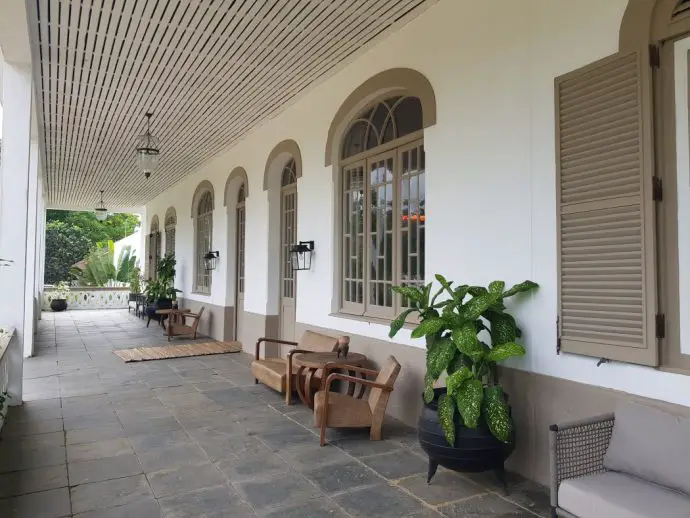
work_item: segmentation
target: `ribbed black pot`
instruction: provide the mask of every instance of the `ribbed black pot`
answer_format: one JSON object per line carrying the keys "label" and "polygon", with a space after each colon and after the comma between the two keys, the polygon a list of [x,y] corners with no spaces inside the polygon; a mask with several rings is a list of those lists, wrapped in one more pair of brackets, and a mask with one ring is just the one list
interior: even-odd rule
{"label": "ribbed black pot", "polygon": [[418,423],[418,434],[421,447],[427,453],[429,460],[428,483],[432,479],[439,465],[451,470],[459,472],[481,472],[493,469],[500,481],[505,485],[504,470],[504,462],[513,453],[515,441],[506,444],[500,441],[493,436],[485,423],[480,421],[479,425],[475,430],[465,427],[459,414],[455,413],[455,422],[456,440],[454,446],[450,446],[446,440],[444,433],[438,418],[437,405],[439,396],[446,392],[446,388],[439,388],[434,390],[435,396],[432,402],[424,405]]}
{"label": "ribbed black pot", "polygon": [[55,312],[59,312],[63,311],[67,309],[67,301],[64,299],[55,299],[51,300],[50,305],[51,309]]}

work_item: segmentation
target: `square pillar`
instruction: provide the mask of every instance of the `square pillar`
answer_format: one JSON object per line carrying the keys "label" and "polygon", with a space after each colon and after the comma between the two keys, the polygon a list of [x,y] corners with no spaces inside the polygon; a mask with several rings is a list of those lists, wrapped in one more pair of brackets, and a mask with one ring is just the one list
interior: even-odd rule
{"label": "square pillar", "polygon": [[32,325],[27,330],[26,303],[27,283],[33,288],[33,264],[27,265],[27,248],[35,245],[29,242],[30,185],[36,186],[30,179],[32,79],[30,65],[4,61],[3,65],[2,82],[3,127],[2,136],[2,163],[0,167],[0,256],[11,261],[9,266],[0,268],[0,285],[4,294],[0,299],[0,323],[15,327],[19,346],[8,350],[9,386],[10,404],[15,405],[22,403],[23,350],[33,346]]}

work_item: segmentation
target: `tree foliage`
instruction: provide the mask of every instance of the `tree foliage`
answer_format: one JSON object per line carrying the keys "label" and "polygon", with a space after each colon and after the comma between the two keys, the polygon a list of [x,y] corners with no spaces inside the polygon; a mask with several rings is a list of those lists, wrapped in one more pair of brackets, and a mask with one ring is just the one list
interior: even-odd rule
{"label": "tree foliage", "polygon": [[85,285],[102,287],[108,285],[110,281],[115,281],[124,283],[129,281],[132,271],[136,265],[136,256],[131,253],[131,247],[125,247],[120,251],[116,266],[114,260],[114,242],[111,240],[105,243],[99,244],[90,251],[85,259],[85,265],[83,269],[74,267],[70,271],[80,283]]}
{"label": "tree foliage", "polygon": [[83,211],[76,211],[52,210],[47,211],[46,217],[48,222],[57,221],[61,221],[69,225],[77,226],[82,229],[93,247],[98,242],[107,242],[108,240],[117,241],[133,233],[138,227],[140,223],[138,218],[135,214],[123,213],[118,213],[110,214],[105,221],[99,221],[93,212]]}
{"label": "tree foliage", "polygon": [[86,258],[86,255],[100,243],[106,243],[110,241],[117,241],[135,232],[140,223],[137,215],[124,213],[111,214],[105,221],[98,221],[93,212],[56,210],[49,209],[46,215],[46,262],[44,282],[48,284],[54,284],[59,281],[71,278],[70,269],[74,264]]}
{"label": "tree foliage", "polygon": [[45,272],[44,283],[53,284],[69,278],[69,269],[75,263],[83,259],[90,249],[91,244],[85,232],[79,227],[60,221],[52,221],[46,224],[45,257]]}

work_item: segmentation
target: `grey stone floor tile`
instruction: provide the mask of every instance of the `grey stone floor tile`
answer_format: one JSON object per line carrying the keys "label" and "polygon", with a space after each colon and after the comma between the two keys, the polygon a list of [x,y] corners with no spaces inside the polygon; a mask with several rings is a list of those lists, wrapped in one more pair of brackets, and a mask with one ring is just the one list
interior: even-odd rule
{"label": "grey stone floor tile", "polygon": [[329,438],[329,443],[342,449],[349,454],[356,457],[361,457],[381,454],[395,451],[401,449],[401,445],[396,442],[387,440],[375,441],[371,441],[367,434],[359,434],[360,438],[350,438],[337,440],[332,442]]}
{"label": "grey stone floor tile", "polygon": [[409,516],[422,512],[425,508],[420,502],[396,488],[391,486],[375,486],[377,487],[348,492],[333,499],[348,513],[354,517],[398,518]]}
{"label": "grey stone floor tile", "polygon": [[161,498],[174,495],[181,492],[212,488],[212,487],[225,485],[226,481],[221,472],[213,465],[209,463],[204,465],[190,466],[160,471],[148,474],[147,477],[156,498]]}
{"label": "grey stone floor tile", "polygon": [[511,473],[506,473],[507,489],[505,493],[503,486],[492,471],[474,474],[465,474],[464,476],[473,481],[497,493],[507,499],[542,516],[548,516],[550,513],[550,501],[549,494],[546,488],[521,476]]}
{"label": "grey stone floor tile", "polygon": [[13,472],[0,475],[0,498],[15,496],[65,487],[68,485],[67,470],[65,465],[60,465]]}
{"label": "grey stone floor tile", "polygon": [[243,453],[228,459],[219,461],[217,465],[221,472],[226,476],[229,481],[234,483],[254,479],[260,476],[265,476],[282,473],[288,473],[291,469],[289,465],[277,455],[265,447],[265,451],[252,453]]}
{"label": "grey stone floor tile", "polygon": [[321,489],[324,493],[329,494],[339,493],[361,487],[377,485],[385,483],[383,479],[366,467],[353,460],[351,462],[340,464],[332,464],[304,472],[304,476]]}
{"label": "grey stone floor tile", "polygon": [[338,448],[328,445],[324,447],[309,442],[290,445],[276,453],[296,469],[302,471],[315,469],[317,467],[339,463],[347,463],[353,458]]}
{"label": "grey stone floor tile", "polygon": [[150,501],[154,498],[144,474],[136,476],[86,484],[71,488],[72,511],[76,514],[88,511]]}
{"label": "grey stone floor tile", "polygon": [[203,393],[207,392],[232,389],[234,386],[231,382],[219,376],[219,380],[215,381],[195,382],[192,384],[195,389]]}
{"label": "grey stone floor tile", "polygon": [[427,475],[423,474],[407,478],[399,482],[398,485],[404,488],[418,498],[430,505],[435,506],[444,504],[478,495],[487,492],[486,488],[480,486],[455,473],[440,468],[429,485],[426,481]]}
{"label": "grey stone floor tile", "polygon": [[192,444],[185,444],[168,447],[151,448],[145,451],[137,452],[137,456],[146,473],[183,466],[190,466],[202,464],[209,462],[209,457],[200,447]]}
{"label": "grey stone floor tile", "polygon": [[2,436],[5,438],[19,437],[24,436],[42,434],[53,432],[58,432],[63,430],[63,420],[59,418],[55,418],[53,419],[48,419],[35,421],[21,422],[9,419],[7,423],[2,430]]}
{"label": "grey stone floor tile", "polygon": [[29,450],[37,448],[64,446],[65,442],[64,431],[59,431],[49,433],[25,436],[11,438],[3,437],[0,443],[0,457],[2,457],[8,452],[12,452],[18,450]]}
{"label": "grey stone floor tile", "polygon": [[255,514],[237,495],[232,489],[226,486],[220,486],[215,488],[183,493],[160,499],[159,502],[166,518],[255,518]]}
{"label": "grey stone floor tile", "polygon": [[534,514],[518,507],[511,503],[497,496],[490,494],[487,494],[439,507],[438,511],[449,518],[535,518]]}
{"label": "grey stone floor tile", "polygon": [[69,480],[70,486],[74,486],[93,482],[97,482],[141,474],[143,471],[136,456],[131,454],[127,455],[75,462],[68,464]]}
{"label": "grey stone floor tile", "polygon": [[71,445],[101,441],[111,439],[126,437],[126,432],[120,423],[115,424],[85,429],[67,431],[65,435],[67,444]]}
{"label": "grey stone floor tile", "polygon": [[130,504],[106,509],[101,509],[78,514],[74,515],[74,518],[163,518],[162,511],[157,501],[151,500],[146,502]]}
{"label": "grey stone floor tile", "polygon": [[428,462],[423,460],[418,456],[405,450],[400,450],[384,454],[361,458],[361,461],[378,473],[389,480],[395,480],[416,474],[427,473],[428,469]]}
{"label": "grey stone floor tile", "polygon": [[283,507],[276,509],[269,509],[268,512],[260,514],[260,518],[346,518],[346,515],[332,502],[324,498],[322,499],[313,500],[290,507]]}
{"label": "grey stone floor tile", "polygon": [[134,435],[158,433],[177,430],[181,430],[183,428],[175,418],[171,416],[172,417],[145,419],[130,422],[122,423],[128,435]]}
{"label": "grey stone floor tile", "polygon": [[175,430],[158,433],[135,435],[129,437],[130,441],[134,448],[139,453],[143,453],[153,448],[170,447],[180,445],[182,446],[192,444],[192,438],[183,430]]}
{"label": "grey stone floor tile", "polygon": [[0,463],[0,473],[5,473],[14,471],[46,467],[64,465],[66,461],[66,454],[64,446],[41,446],[39,447],[21,448],[8,452],[2,456]]}
{"label": "grey stone floor tile", "polygon": [[131,444],[127,438],[115,438],[95,442],[69,445],[67,447],[67,459],[69,463],[98,459],[130,454],[134,453]]}
{"label": "grey stone floor tile", "polygon": [[297,474],[286,476],[282,474],[234,485],[245,500],[256,510],[260,510],[270,507],[295,505],[311,499],[320,497],[321,493],[308,481]]}
{"label": "grey stone floor tile", "polygon": [[59,419],[63,417],[62,410],[60,407],[35,410],[25,405],[18,407],[12,412],[12,422],[25,423],[36,421],[55,419]]}
{"label": "grey stone floor tile", "polygon": [[109,425],[112,426],[121,424],[118,418],[112,410],[105,410],[103,412],[64,418],[64,428],[66,431],[96,428]]}
{"label": "grey stone floor tile", "polygon": [[60,518],[67,517],[71,515],[69,492],[67,488],[61,488],[10,498],[0,500],[0,515],[4,518]]}

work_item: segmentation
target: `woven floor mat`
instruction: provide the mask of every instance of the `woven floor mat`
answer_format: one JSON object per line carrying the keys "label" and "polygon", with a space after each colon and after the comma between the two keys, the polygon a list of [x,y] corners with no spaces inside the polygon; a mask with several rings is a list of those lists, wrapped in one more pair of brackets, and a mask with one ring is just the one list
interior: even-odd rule
{"label": "woven floor mat", "polygon": [[217,342],[193,343],[152,347],[139,347],[128,349],[121,349],[112,351],[126,362],[133,362],[177,358],[221,354],[234,353],[242,351],[242,345],[238,342],[233,341],[231,342]]}

